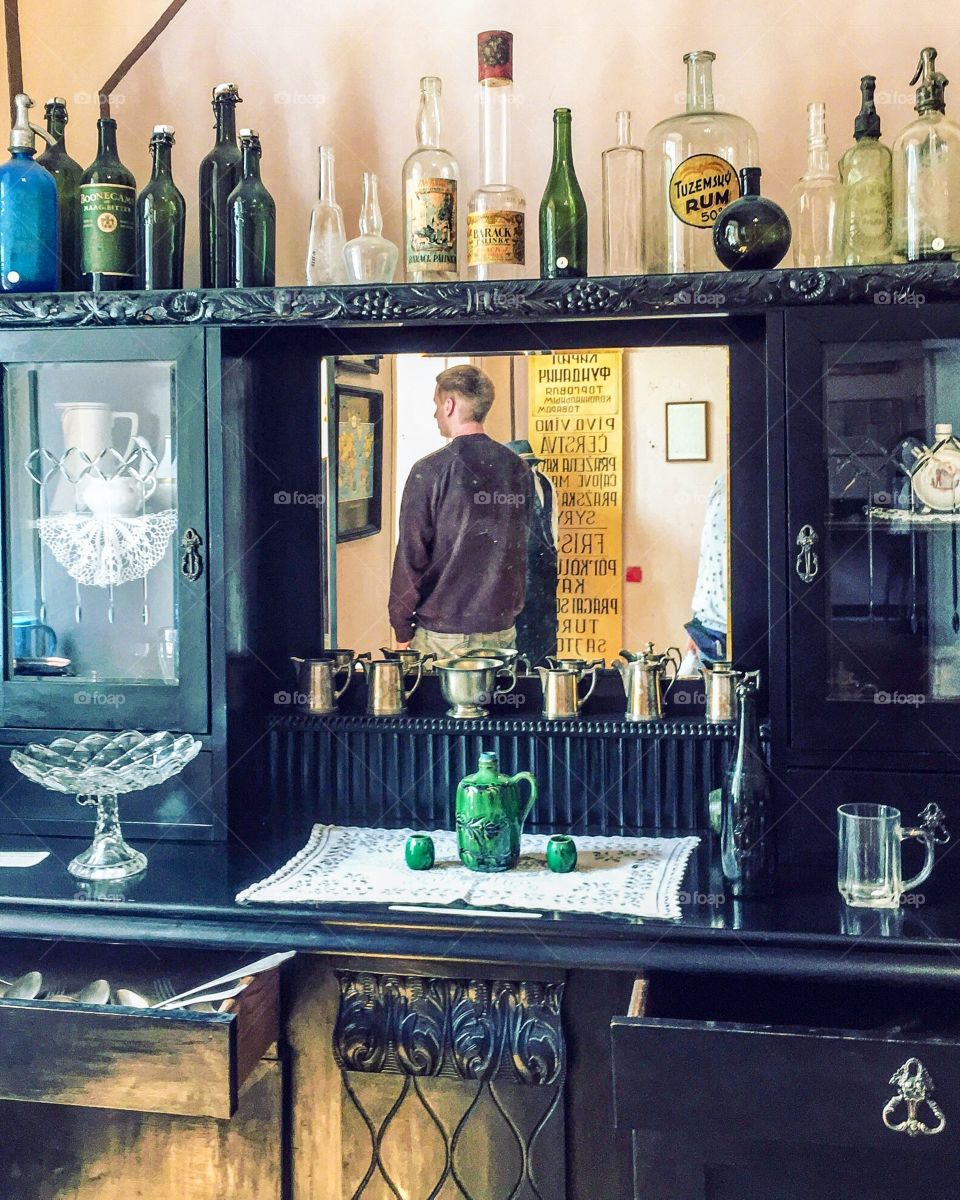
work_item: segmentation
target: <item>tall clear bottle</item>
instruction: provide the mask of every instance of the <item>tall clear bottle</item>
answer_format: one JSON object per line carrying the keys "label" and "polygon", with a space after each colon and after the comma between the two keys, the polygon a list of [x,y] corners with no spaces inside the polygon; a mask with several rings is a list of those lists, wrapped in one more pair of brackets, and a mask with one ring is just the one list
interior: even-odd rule
{"label": "tall clear bottle", "polygon": [[275,202],[260,177],[261,144],[258,131],[250,129],[241,129],[242,177],[228,199],[228,216],[231,239],[232,276],[231,285],[237,287],[273,287],[275,282],[276,220]]}
{"label": "tall clear bottle", "polygon": [[935,69],[936,49],[928,46],[922,50],[919,64],[911,84],[919,83],[916,95],[917,118],[902,130],[893,147],[894,247],[898,259],[908,261],[947,261],[960,254],[960,128],[946,117],[944,93],[948,80]]}
{"label": "tall clear bottle", "polygon": [[343,214],[335,196],[335,155],[332,146],[319,146],[319,198],[312,208],[305,271],[307,285],[343,284],[346,280],[343,252],[346,241]]}
{"label": "tall clear bottle", "polygon": [[48,133],[54,140],[35,159],[52,174],[57,184],[60,234],[60,288],[67,291],[79,290],[83,287],[80,268],[80,211],[79,188],[84,168],[68,154],[65,143],[65,127],[68,121],[66,102],[62,97],[55,97],[45,103],[45,116]]}
{"label": "tall clear bottle", "polygon": [[240,181],[242,169],[242,154],[237,142],[236,121],[236,105],[242,102],[235,83],[221,83],[213,89],[213,107],[216,119],[216,138],[214,146],[201,162],[199,173],[200,246],[201,287],[230,287],[232,280],[231,235],[228,217],[228,201],[231,193]]}
{"label": "tall clear bottle", "polygon": [[416,125],[417,147],[404,163],[402,175],[402,192],[404,199],[404,237],[405,277],[408,282],[424,283],[459,279],[457,231],[459,167],[457,161],[441,144],[440,111],[441,80],[435,76],[425,76],[420,81],[420,99]]}
{"label": "tall clear bottle", "polygon": [[82,265],[84,288],[93,291],[108,291],[134,288],[136,283],[136,182],[134,176],[119,160],[117,145],[117,122],[111,118],[99,118],[98,123],[98,152],[96,158],[83,174],[80,185]]}
{"label": "tall clear bottle", "polygon": [[481,185],[470,198],[467,226],[467,253],[468,275],[471,280],[499,280],[519,278],[525,274],[525,199],[522,192],[512,183],[510,126],[513,97],[513,35],[505,31],[488,31],[478,35]]}
{"label": "tall clear bottle", "polygon": [[715,110],[712,77],[713,51],[695,51],[683,56],[687,67],[687,110],[660,122],[651,129],[646,142],[646,202],[645,206],[647,270],[654,273],[710,271],[718,269],[712,241],[712,226],[725,205],[740,196],[739,173],[743,167],[759,165],[758,135],[744,118]]}
{"label": "tall clear bottle", "polygon": [[604,275],[624,275],[641,274],[644,269],[643,222],[643,150],[631,142],[631,112],[625,110],[617,112],[617,144],[602,153],[602,186]]}
{"label": "tall clear bottle", "polygon": [[807,159],[805,172],[793,189],[793,210],[792,214],[794,265],[798,267],[825,267],[837,264],[836,240],[837,220],[840,196],[840,181],[829,155],[826,127],[825,103],[817,101],[807,105],[808,122]]}
{"label": "tall clear bottle", "polygon": [[874,100],[876,78],[866,74],[860,81],[861,107],[854,124],[854,144],[847,149],[840,161],[841,197],[838,222],[838,259],[841,265],[864,265],[890,263],[893,256],[893,224],[892,156],[890,148],[880,141],[881,127]]}

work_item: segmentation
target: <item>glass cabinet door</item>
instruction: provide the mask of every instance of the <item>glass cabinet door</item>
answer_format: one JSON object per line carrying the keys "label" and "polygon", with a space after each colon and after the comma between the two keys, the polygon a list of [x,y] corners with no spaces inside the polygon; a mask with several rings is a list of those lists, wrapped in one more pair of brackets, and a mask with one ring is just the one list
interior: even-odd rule
{"label": "glass cabinet door", "polygon": [[4,521],[6,629],[3,681],[3,723],[71,728],[168,728],[204,732],[208,724],[204,411],[202,334],[192,332],[72,331],[58,336],[16,336],[3,340]]}
{"label": "glass cabinet door", "polygon": [[788,363],[800,364],[788,378],[789,581],[793,595],[790,617],[792,745],[803,748],[952,751],[960,721],[960,408],[960,320],[940,314],[892,312],[881,317],[860,312],[830,319],[804,316],[788,321]]}

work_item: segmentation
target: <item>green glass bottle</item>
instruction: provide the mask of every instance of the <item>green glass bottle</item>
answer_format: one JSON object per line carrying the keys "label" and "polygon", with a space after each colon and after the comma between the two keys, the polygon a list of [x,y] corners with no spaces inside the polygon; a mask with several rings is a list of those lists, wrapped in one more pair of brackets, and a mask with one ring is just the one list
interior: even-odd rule
{"label": "green glass bottle", "polygon": [[226,287],[231,285],[232,262],[230,244],[230,229],[227,210],[229,197],[241,178],[242,156],[237,143],[236,122],[236,105],[242,102],[235,83],[222,83],[213,88],[213,107],[216,118],[216,140],[214,146],[201,162],[199,173],[201,287]]}
{"label": "green glass bottle", "polygon": [[97,157],[82,175],[80,186],[81,230],[81,268],[84,288],[93,291],[108,291],[134,288],[136,280],[136,182],[132,173],[123,165],[118,156],[116,135],[117,125],[113,118],[99,118],[98,123],[99,146]]}
{"label": "green glass bottle", "polygon": [[233,287],[273,287],[275,281],[276,208],[274,200],[262,182],[260,175],[261,143],[257,131],[243,128],[240,132],[240,142],[242,153],[242,178],[228,199],[228,215],[231,240],[232,273],[230,282]]}
{"label": "green glass bottle", "polygon": [[541,203],[539,215],[541,278],[572,278],[587,276],[587,242],[588,224],[586,203],[575,173],[572,155],[571,126],[571,111],[565,107],[554,110],[554,148],[552,168]]}
{"label": "green glass bottle", "polygon": [[180,289],[183,285],[184,238],[185,230],[185,200],[173,181],[171,155],[175,139],[173,126],[156,125],[149,143],[154,162],[151,179],[137,199],[138,286],[145,289]]}
{"label": "green glass bottle", "polygon": [[67,153],[65,145],[65,127],[68,121],[66,102],[63,98],[57,97],[45,102],[45,116],[48,133],[56,140],[35,159],[54,176],[57,185],[60,234],[60,288],[69,291],[79,290],[82,286],[80,259],[80,212],[79,189],[84,168]]}

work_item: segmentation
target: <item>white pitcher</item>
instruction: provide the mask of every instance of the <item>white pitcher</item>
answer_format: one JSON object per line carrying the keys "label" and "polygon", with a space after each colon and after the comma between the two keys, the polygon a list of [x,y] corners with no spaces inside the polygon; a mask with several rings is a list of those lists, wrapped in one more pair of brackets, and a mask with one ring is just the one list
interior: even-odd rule
{"label": "white pitcher", "polygon": [[[109,404],[94,402],[77,402],[73,403],[58,403],[55,407],[60,412],[65,451],[72,449],[80,452],[96,464],[98,458],[105,450],[114,448],[113,428],[118,420],[129,420],[130,428],[126,448],[118,452],[123,458],[134,449],[139,423],[138,413],[125,411],[114,411]],[[99,465],[105,475],[115,474],[115,465],[106,460]],[[82,464],[70,462],[71,475],[76,476],[82,468]]]}

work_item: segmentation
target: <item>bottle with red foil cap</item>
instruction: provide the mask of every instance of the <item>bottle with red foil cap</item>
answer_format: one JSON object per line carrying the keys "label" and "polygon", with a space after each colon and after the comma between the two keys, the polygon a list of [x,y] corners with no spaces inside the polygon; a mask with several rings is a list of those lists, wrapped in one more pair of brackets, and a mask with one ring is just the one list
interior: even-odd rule
{"label": "bottle with red foil cap", "polygon": [[525,197],[511,181],[510,126],[513,97],[513,34],[503,31],[488,31],[478,35],[480,103],[480,147],[481,183],[469,201],[467,239],[468,276],[472,280],[499,280],[519,278],[525,276]]}

